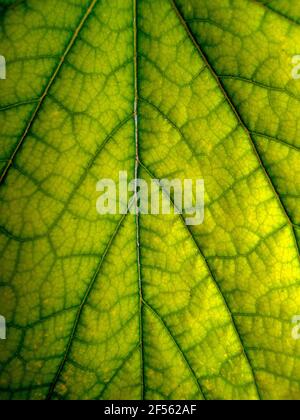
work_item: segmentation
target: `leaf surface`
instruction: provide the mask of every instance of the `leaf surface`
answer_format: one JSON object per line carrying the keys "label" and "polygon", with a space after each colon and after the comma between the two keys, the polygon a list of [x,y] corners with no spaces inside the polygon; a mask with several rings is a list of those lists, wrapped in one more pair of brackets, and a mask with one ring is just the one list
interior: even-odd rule
{"label": "leaf surface", "polygon": [[[292,338],[292,318],[300,311],[300,214],[299,209],[300,83],[291,77],[293,55],[299,54],[300,26],[300,9],[297,1],[209,0],[113,0],[101,0],[27,0],[5,7],[0,22],[0,52],[7,59],[7,80],[0,82],[0,311],[7,321],[7,341],[0,341],[0,399],[300,399],[300,343]],[[98,216],[95,207],[97,196],[95,186],[100,178],[118,180],[119,170],[149,180],[153,178],[205,179],[206,189],[206,211],[204,225],[189,228],[180,215],[166,216]]]}

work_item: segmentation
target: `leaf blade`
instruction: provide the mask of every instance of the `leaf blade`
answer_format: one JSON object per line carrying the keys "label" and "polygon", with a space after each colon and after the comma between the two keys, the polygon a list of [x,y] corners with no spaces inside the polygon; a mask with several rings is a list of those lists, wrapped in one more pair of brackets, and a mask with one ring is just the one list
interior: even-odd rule
{"label": "leaf blade", "polygon": [[[268,29],[276,19],[282,35],[288,23],[253,2],[236,0],[227,9],[219,0],[213,4],[205,1],[117,0],[113,9],[107,1],[92,1],[93,9],[81,16],[77,40],[63,57],[58,71],[30,128],[30,132],[1,186],[0,238],[1,278],[0,308],[4,308],[9,322],[9,342],[1,344],[0,398],[119,399],[296,399],[299,394],[299,383],[297,374],[299,343],[291,340],[291,320],[300,301],[299,285],[300,269],[296,235],[297,193],[293,195],[286,168],[284,180],[277,176],[283,165],[297,167],[298,149],[291,132],[285,140],[293,146],[293,155],[278,163],[278,152],[265,147],[258,130],[252,133],[253,113],[241,105],[245,90],[236,88],[237,83],[246,84],[247,74],[239,73],[240,80],[229,79],[232,61],[218,56],[219,50],[209,45],[208,38],[222,45],[222,51],[229,52],[228,35],[219,38],[220,31],[226,33],[230,12],[242,19],[241,9],[252,16],[243,28],[249,43],[260,39],[262,32],[251,27],[262,20]],[[127,170],[133,177],[138,174],[149,182],[151,178],[204,178],[206,183],[206,221],[201,227],[186,229],[183,218],[176,216],[108,216],[100,219],[95,212],[95,184],[100,177],[118,180],[119,170]],[[32,0],[31,10],[22,5],[17,6],[27,19],[39,21],[39,2]],[[73,0],[72,23],[84,8]],[[5,26],[13,25],[17,15],[7,13],[4,18]],[[287,97],[296,101],[297,88],[289,84]],[[292,52],[298,30],[293,22],[294,34],[287,48]],[[18,125],[26,119],[27,111],[14,116]],[[59,19],[61,9],[52,8],[51,19]],[[277,84],[275,94],[286,95],[286,89]],[[5,101],[14,91],[8,85]],[[236,29],[233,24],[228,30],[233,38]],[[266,89],[262,78],[257,89]],[[273,52],[282,57],[276,43]],[[22,102],[31,100],[24,92]],[[52,34],[46,24],[45,33]],[[201,23],[203,12],[206,22]]]}

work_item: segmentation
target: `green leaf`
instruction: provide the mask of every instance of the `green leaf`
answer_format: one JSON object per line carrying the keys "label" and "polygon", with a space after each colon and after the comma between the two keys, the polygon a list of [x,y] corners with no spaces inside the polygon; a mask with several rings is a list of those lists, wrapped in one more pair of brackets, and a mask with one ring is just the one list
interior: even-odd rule
{"label": "green leaf", "polygon": [[[300,341],[292,338],[293,319],[300,311],[300,269],[299,258],[300,230],[300,106],[300,81],[292,79],[292,58],[300,52],[300,6],[297,0],[258,1],[236,0],[27,0],[13,3],[2,15],[0,23],[0,53],[7,61],[7,79],[0,82],[0,313],[7,321],[7,340],[0,340],[0,399],[300,399]],[[99,216],[96,211],[96,182],[104,177],[118,180],[119,170],[145,178],[205,179],[206,203],[205,221],[202,226],[188,227],[181,216]]]}

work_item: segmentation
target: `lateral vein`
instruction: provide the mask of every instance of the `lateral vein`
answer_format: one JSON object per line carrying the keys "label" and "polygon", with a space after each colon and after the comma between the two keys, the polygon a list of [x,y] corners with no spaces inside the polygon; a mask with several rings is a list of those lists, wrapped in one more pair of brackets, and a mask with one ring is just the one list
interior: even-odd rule
{"label": "lateral vein", "polygon": [[50,80],[46,87],[44,92],[39,100],[37,105],[20,139],[9,160],[0,177],[0,186],[5,179],[15,159],[17,154],[22,146],[30,131],[38,115],[47,96],[57,77],[61,70],[66,58],[72,49],[75,44],[78,37],[80,33],[83,28],[86,21],[92,12],[98,0],[92,0],[90,5],[81,19],[79,24],[76,29],[59,62],[57,67],[52,75]]}
{"label": "lateral vein", "polygon": [[47,400],[51,399],[55,390],[57,384],[60,378],[71,351],[73,343],[79,324],[85,305],[92,291],[99,274],[107,256],[120,230],[125,219],[128,214],[128,211],[120,220],[107,245],[96,269],[91,281],[81,302],[78,310],[76,316],[72,330],[64,355],[63,359],[58,369],[47,396]]}
{"label": "lateral vein", "polygon": [[261,157],[257,146],[250,131],[226,89],[219,75],[218,75],[200,46],[189,26],[185,20],[176,4],[175,0],[170,0],[171,3],[179,19],[182,24],[195,47],[198,50],[199,54],[206,64],[212,75],[216,81],[224,96],[224,97],[235,115],[240,125],[243,129],[247,135],[249,139],[254,153],[261,167],[270,186],[289,225],[290,225],[294,240],[295,246],[298,254],[299,262],[300,260],[300,244],[298,244],[297,238],[295,233],[294,224],[284,203]]}

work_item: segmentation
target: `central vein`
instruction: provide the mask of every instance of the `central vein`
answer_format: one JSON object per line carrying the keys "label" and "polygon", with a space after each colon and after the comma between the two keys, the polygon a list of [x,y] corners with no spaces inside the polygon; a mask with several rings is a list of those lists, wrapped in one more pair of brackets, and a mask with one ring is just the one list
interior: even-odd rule
{"label": "central vein", "polygon": [[139,337],[141,372],[141,399],[144,400],[145,393],[144,386],[144,360],[143,337],[143,299],[142,282],[141,269],[140,246],[140,218],[138,206],[138,188],[139,168],[140,164],[139,159],[139,134],[138,119],[139,97],[138,72],[138,6],[137,4],[138,0],[133,0],[133,4],[134,12],[133,10],[134,34],[134,105],[134,115],[135,137],[135,204],[136,212],[135,210],[136,224],[136,238],[137,260],[139,291]]}

